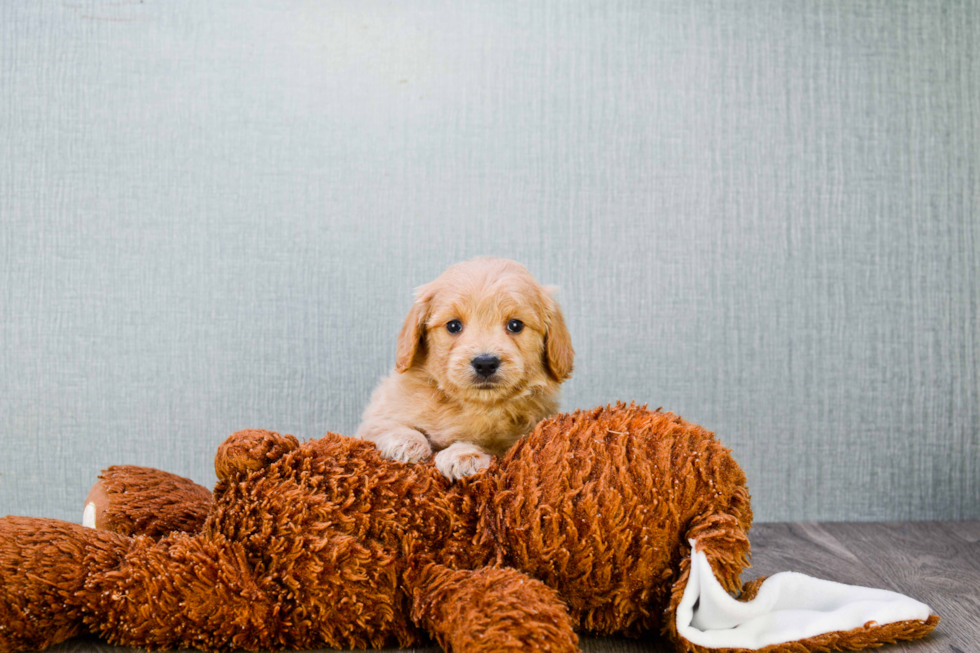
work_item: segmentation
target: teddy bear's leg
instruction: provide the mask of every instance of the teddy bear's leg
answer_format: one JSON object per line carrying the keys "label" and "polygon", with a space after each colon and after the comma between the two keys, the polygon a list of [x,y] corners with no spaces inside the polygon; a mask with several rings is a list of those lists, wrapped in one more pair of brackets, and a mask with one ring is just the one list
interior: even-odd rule
{"label": "teddy bear's leg", "polygon": [[920,638],[932,630],[939,621],[926,604],[890,591],[840,584],[795,573],[779,574],[741,586],[738,576],[748,557],[748,539],[736,519],[726,515],[710,515],[698,520],[686,533],[689,546],[675,578],[670,604],[665,614],[664,632],[674,641],[677,650],[687,653],[759,653],[859,650],[899,640]]}
{"label": "teddy bear's leg", "polygon": [[83,628],[84,610],[78,599],[90,572],[117,567],[129,548],[130,538],[118,534],[91,529],[59,520],[16,517],[0,518],[0,651],[7,652],[43,649],[80,633]]}
{"label": "teddy bear's leg", "polygon": [[[740,577],[741,571],[749,565],[750,543],[743,527],[735,516],[724,514],[710,514],[696,520],[686,532],[681,561],[673,583],[669,606],[664,614],[662,633],[674,642],[679,651],[696,651],[700,650],[677,633],[677,612],[691,576],[691,554],[689,542],[697,541],[697,548],[706,554],[719,582],[726,591],[735,593],[742,589]],[[753,584],[747,590],[753,597],[758,588]]]}
{"label": "teddy bear's leg", "polygon": [[443,647],[456,653],[465,653],[546,650],[557,653],[578,650],[578,639],[566,608],[555,590],[515,569],[486,567],[475,570],[453,570],[441,565],[429,564],[408,575],[412,602],[412,619],[434,636]]}
{"label": "teddy bear's leg", "polygon": [[130,535],[140,534],[157,537],[173,531],[198,532],[202,527],[212,503],[211,491],[186,478],[152,468],[124,465],[105,469],[86,497],[83,515],[83,526]]}

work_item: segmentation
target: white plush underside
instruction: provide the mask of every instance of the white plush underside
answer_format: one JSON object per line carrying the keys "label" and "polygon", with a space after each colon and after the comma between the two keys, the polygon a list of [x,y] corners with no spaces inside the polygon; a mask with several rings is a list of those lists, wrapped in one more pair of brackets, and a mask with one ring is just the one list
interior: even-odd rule
{"label": "white plush underside", "polygon": [[872,621],[880,625],[906,620],[927,620],[931,609],[921,602],[891,591],[854,586],[818,579],[794,572],[784,572],[773,575],[765,581],[752,601],[740,602],[727,593],[715,577],[705,554],[696,550],[695,542],[691,541],[692,551],[690,576],[676,614],[678,633],[693,644],[709,648],[743,648],[753,650],[776,644],[799,640],[830,632],[851,630]]}
{"label": "white plush underside", "polygon": [[83,513],[82,525],[91,528],[96,528],[96,505],[92,502],[88,502],[85,507]]}

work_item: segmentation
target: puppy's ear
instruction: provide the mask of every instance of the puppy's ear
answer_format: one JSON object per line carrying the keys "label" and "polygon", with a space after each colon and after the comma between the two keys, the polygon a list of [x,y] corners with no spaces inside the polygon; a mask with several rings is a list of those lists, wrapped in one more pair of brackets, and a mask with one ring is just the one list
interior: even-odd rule
{"label": "puppy's ear", "polygon": [[[559,306],[555,300],[548,296],[545,320],[546,325],[545,344],[545,357],[546,367],[550,375],[557,381],[561,382],[569,378],[573,372],[574,352],[569,333]],[[550,296],[556,289],[552,286],[546,288]]]}
{"label": "puppy's ear", "polygon": [[425,330],[425,324],[429,316],[433,294],[427,286],[420,286],[416,291],[416,297],[412,307],[407,316],[399,334],[397,343],[396,364],[395,368],[397,372],[403,373],[412,367],[420,347],[424,346]]}

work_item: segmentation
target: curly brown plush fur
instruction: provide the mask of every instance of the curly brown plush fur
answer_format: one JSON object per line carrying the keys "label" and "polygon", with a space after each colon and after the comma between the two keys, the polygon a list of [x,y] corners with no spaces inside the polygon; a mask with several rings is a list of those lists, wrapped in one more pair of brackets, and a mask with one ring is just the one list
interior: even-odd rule
{"label": "curly brown plush fur", "polygon": [[[743,472],[712,434],[673,415],[621,404],[549,419],[483,472],[451,485],[433,466],[383,461],[371,443],[334,435],[301,444],[295,438],[261,430],[234,433],[219,450],[215,463],[219,479],[212,498],[169,477],[184,490],[184,508],[142,520],[140,508],[163,500],[169,486],[155,470],[116,468],[103,475],[103,529],[94,530],[54,520],[8,517],[0,521],[0,651],[40,650],[87,629],[115,643],[152,648],[194,647],[206,650],[410,646],[430,636],[452,651],[578,650],[575,631],[604,634],[660,630],[685,651],[703,651],[677,636],[673,616],[687,580],[691,539],[696,539],[724,588],[737,593],[748,558],[751,511]],[[858,629],[799,643],[803,650],[857,649],[884,641],[920,637],[936,624],[932,620]],[[755,582],[746,587],[746,598],[759,588]]]}
{"label": "curly brown plush fur", "polygon": [[94,526],[100,529],[128,535],[160,536],[173,531],[198,531],[206,519],[211,506],[211,492],[188,479],[154,469],[121,464],[104,470],[86,498],[85,504],[94,508]]}

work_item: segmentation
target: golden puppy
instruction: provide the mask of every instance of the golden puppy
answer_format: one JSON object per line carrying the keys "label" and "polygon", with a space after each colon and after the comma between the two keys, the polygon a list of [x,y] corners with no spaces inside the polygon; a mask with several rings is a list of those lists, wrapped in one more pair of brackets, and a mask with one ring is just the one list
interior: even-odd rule
{"label": "golden puppy", "polygon": [[365,411],[356,437],[373,441],[385,457],[407,463],[425,460],[436,450],[435,465],[447,477],[454,480],[474,473],[491,463],[491,455],[501,455],[540,420],[557,413],[559,385],[572,374],[574,353],[563,317],[549,290],[539,285],[522,265],[506,259],[481,257],[452,266],[434,281],[417,289],[415,301],[399,334],[395,370],[378,385]]}

